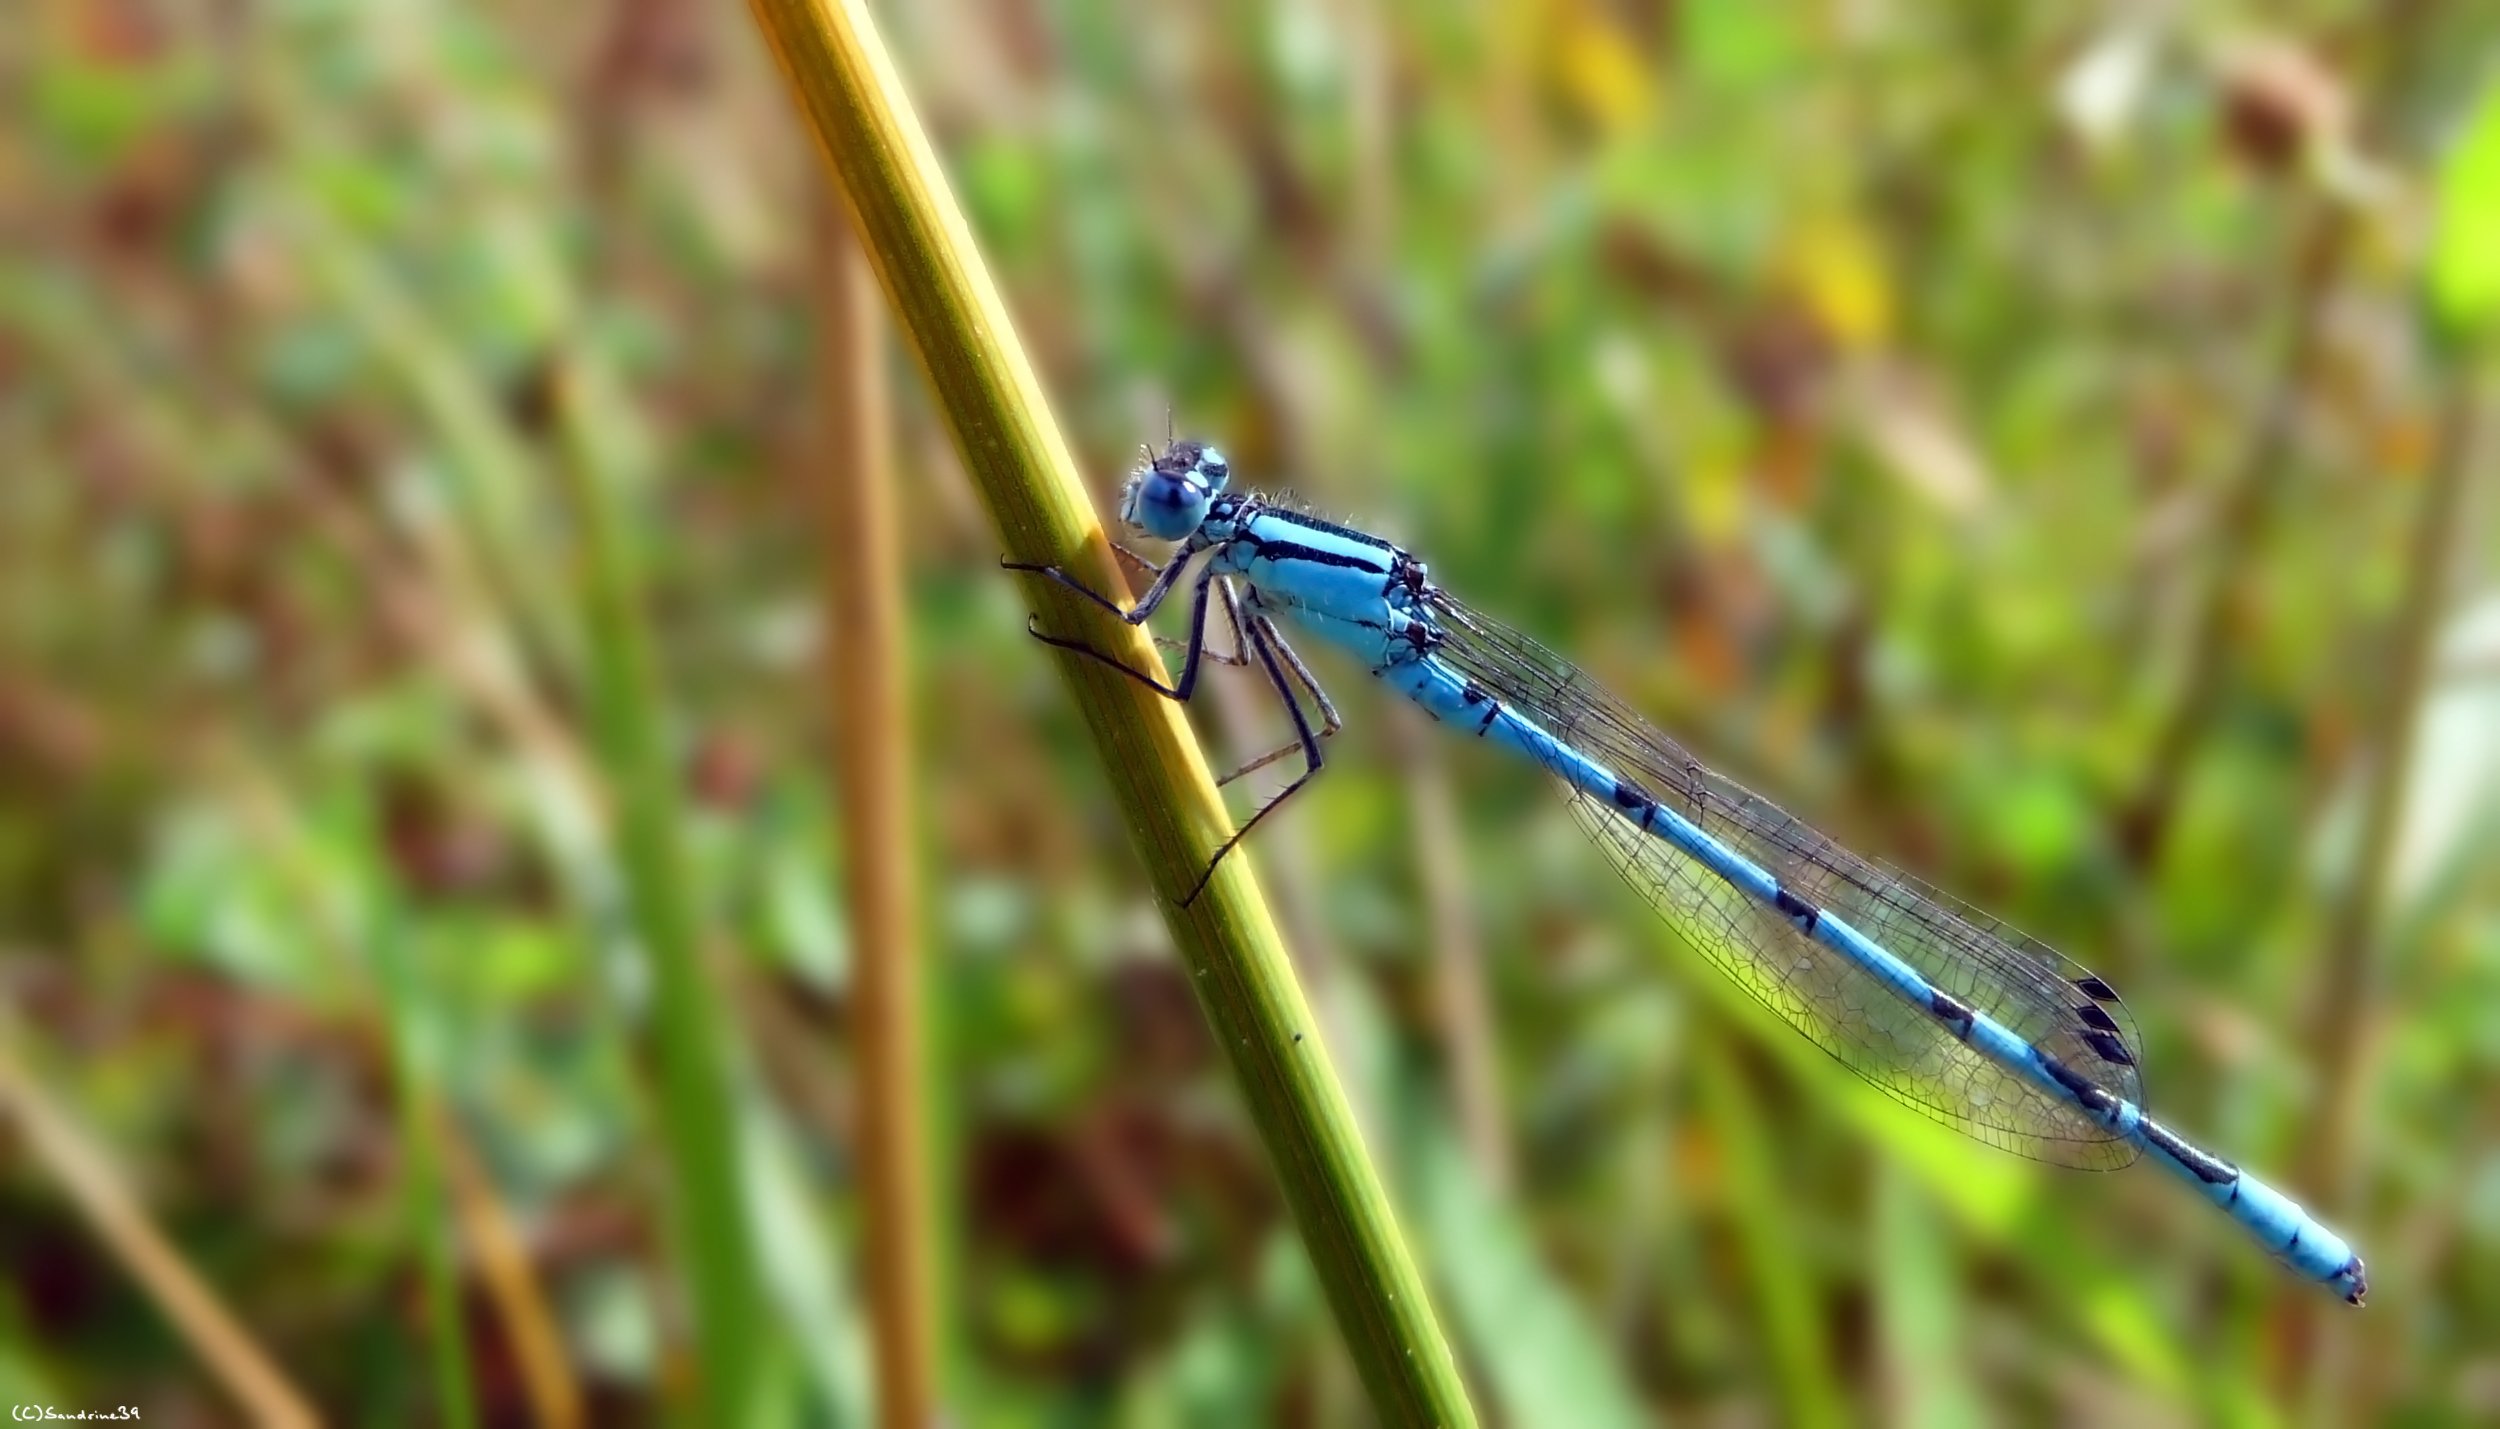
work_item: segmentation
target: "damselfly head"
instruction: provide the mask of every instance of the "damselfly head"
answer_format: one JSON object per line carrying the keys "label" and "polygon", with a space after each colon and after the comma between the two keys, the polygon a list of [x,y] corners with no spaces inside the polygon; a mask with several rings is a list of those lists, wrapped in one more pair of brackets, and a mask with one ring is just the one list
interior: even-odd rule
{"label": "damselfly head", "polygon": [[1229,465],[1217,449],[1194,441],[1175,440],[1132,476],[1124,491],[1120,516],[1129,526],[1157,540],[1174,541],[1186,539],[1205,521],[1209,504],[1222,492],[1229,478]]}

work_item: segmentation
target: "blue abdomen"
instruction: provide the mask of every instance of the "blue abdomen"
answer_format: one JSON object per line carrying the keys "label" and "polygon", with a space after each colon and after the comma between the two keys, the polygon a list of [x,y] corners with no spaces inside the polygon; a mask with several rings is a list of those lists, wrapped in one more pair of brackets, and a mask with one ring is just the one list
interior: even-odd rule
{"label": "blue abdomen", "polygon": [[1489,740],[1532,758],[1576,788],[1604,802],[1611,798],[1618,784],[1614,773],[1561,742],[1553,735],[1436,657],[1420,656],[1381,672],[1385,679],[1458,734]]}

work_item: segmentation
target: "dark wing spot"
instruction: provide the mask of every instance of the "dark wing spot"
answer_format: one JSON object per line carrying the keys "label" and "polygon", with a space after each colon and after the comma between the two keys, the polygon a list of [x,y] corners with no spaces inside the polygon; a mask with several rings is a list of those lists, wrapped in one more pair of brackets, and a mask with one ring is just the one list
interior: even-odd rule
{"label": "dark wing spot", "polygon": [[2114,1002],[2119,1000],[2118,995],[2114,989],[2097,975],[2086,974],[2071,980],[2073,984],[2090,997],[2103,1002]]}
{"label": "dark wing spot", "polygon": [[2119,1038],[2110,1034],[2098,1031],[2085,1033],[2083,1039],[2088,1046],[2106,1061],[2122,1065],[2135,1065],[2135,1059]]}
{"label": "dark wing spot", "polygon": [[2074,1010],[2077,1017],[2090,1027],[2113,1034],[2122,1031],[2120,1024],[2097,1004],[2088,1003],[2075,1006]]}

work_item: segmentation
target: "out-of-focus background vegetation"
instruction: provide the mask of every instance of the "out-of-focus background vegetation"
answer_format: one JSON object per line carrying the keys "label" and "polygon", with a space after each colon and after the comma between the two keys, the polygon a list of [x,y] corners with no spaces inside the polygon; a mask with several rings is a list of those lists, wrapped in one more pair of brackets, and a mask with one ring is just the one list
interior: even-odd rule
{"label": "out-of-focus background vegetation", "polygon": [[[1897,1109],[1743,1007],[1635,903],[1534,778],[1433,740],[1354,670],[1321,665],[1349,719],[1325,778],[1254,847],[1482,1407],[1507,1423],[2494,1422],[2500,1379],[2500,545],[2467,345],[2434,343],[2422,270],[2441,155],[2500,68],[2500,12],[2468,1],[2080,5],[1353,0],[1238,5],[952,0],[884,7],[890,40],[1062,418],[1105,494],[1165,421],[1224,442],[1241,474],[1401,540],[1462,594],[1564,649],[1706,754],[1816,822],[2068,949],[2131,998],[2161,1111],[2330,1215],[2370,1257],[2371,1308],[2327,1305],[2157,1173],[2061,1174],[1961,1141]],[[512,7],[436,0],[29,0],[0,27],[0,562],[0,1399],[207,1424],[300,1401],[351,1421],[643,1422],[687,1401],[689,1282],[628,867],[613,856],[581,583],[584,502],[624,523],[681,801],[668,821],[736,1070],[733,1148],[758,1403],[770,1419],[856,1424],[869,1413],[846,995],[861,949],[845,933],[817,593],[844,536],[818,530],[825,185],[747,13],[721,0]],[[1365,1422],[1362,1397],[1024,607],[899,347],[893,428],[907,524],[918,847],[935,1046],[918,1106],[936,1150],[948,1403],[966,1424]],[[1278,732],[1254,685],[1221,673],[1200,722],[1220,756]],[[568,463],[554,413],[569,401],[599,438]]]}

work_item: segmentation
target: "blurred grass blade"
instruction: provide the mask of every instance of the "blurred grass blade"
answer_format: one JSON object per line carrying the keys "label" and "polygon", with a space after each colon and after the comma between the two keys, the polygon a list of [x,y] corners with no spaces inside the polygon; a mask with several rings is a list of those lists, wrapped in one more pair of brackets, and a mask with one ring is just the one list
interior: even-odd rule
{"label": "blurred grass blade", "polygon": [[[1389,1423],[1473,1423],[1461,1378],[1400,1234],[1246,857],[1230,858],[1189,910],[1177,905],[1231,825],[1179,708],[1095,663],[1062,654],[1056,662],[1093,733],[1115,796],[1210,1022],[1233,1066],[1337,1319],[1381,1417]],[[1010,556],[1057,564],[1106,589],[1121,589],[1109,548],[1012,325],[861,0],[754,0],[753,11],[841,188],[851,217]],[[1023,581],[1047,628],[1083,631],[1138,669],[1158,658],[1146,631],[1118,628],[1044,581]]]}
{"label": "blurred grass blade", "polygon": [[2477,872],[2492,865],[2487,852],[2500,835],[2500,743],[2489,736],[2500,724],[2500,661],[2500,593],[2486,591],[2449,618],[2435,655],[2436,682],[2425,701],[2406,803],[2407,817],[2396,841],[2389,905],[2399,944],[2411,945],[2419,938],[2422,925],[2450,907]]}
{"label": "blurred grass blade", "polygon": [[661,1121],[672,1188],[675,1246],[691,1285],[703,1423],[744,1426],[756,1387],[760,1332],[755,1265],[744,1219],[735,1081],[724,1033],[730,1019],[703,962],[688,869],[681,848],[684,819],[675,766],[663,733],[659,689],[640,601],[640,579],[630,521],[600,456],[600,442],[575,375],[566,369],[555,377],[564,454],[560,467],[582,543],[582,591],[591,712],[610,787],[616,791],[615,838],[641,948],[652,974],[650,1003],[657,1037]]}
{"label": "blurred grass blade", "polygon": [[586,1422],[581,1387],[574,1375],[561,1331],[530,1261],[530,1252],[486,1172],[438,1102],[429,1108],[454,1200],[476,1256],[478,1272],[500,1316],[524,1390],[541,1429],[574,1429]]}
{"label": "blurred grass blade", "polygon": [[582,1422],[581,1394],[545,1296],[509,1213],[445,1105],[437,1018],[408,944],[420,925],[404,896],[381,880],[389,877],[370,819],[353,820],[352,859],[361,876],[341,878],[325,863],[319,839],[259,763],[223,754],[214,764],[252,844],[250,857],[276,874],[296,904],[296,919],[342,975],[356,983],[354,1031],[384,1051],[397,1095],[412,1233],[419,1243],[436,1345],[437,1392],[453,1422],[474,1423],[475,1382],[460,1306],[459,1235],[465,1232],[539,1423],[549,1429],[568,1429]]}
{"label": "blurred grass blade", "polygon": [[1987,1421],[1969,1371],[1960,1288],[1949,1237],[1944,1234],[1933,1205],[1906,1171],[1880,1158],[1875,1168],[1872,1224],[1874,1279],[1890,1423],[1927,1429],[1977,1429]]}
{"label": "blurred grass blade", "polygon": [[457,345],[395,280],[379,255],[364,250],[331,216],[308,203],[290,208],[288,229],[307,268],[359,330],[441,445],[445,487],[460,528],[463,576],[480,588],[490,608],[524,638],[532,654],[549,669],[568,674],[577,669],[574,626],[565,619],[554,572],[536,557],[541,535],[532,528],[529,498],[538,490],[539,465]]}
{"label": "blurred grass blade", "polygon": [[907,792],[913,764],[907,704],[901,537],[887,423],[881,318],[873,274],[830,197],[818,226],[821,380],[826,403],[824,456],[812,478],[820,499],[825,577],[824,651],[855,958],[851,1022],[858,1077],[859,1159],[880,1423],[895,1426],[925,1425],[938,1415],[934,1215],[928,1172],[929,1114],[920,947],[913,924],[913,832]]}
{"label": "blurred grass blade", "polygon": [[278,1426],[313,1426],[320,1422],[312,1407],[144,1211],[121,1173],[68,1112],[54,1103],[20,1059],[20,1034],[13,1017],[0,1013],[0,1110],[17,1128],[38,1164],[59,1180],[69,1200],[111,1254],[139,1284],[202,1363],[255,1422]]}
{"label": "blurred grass blade", "polygon": [[1639,1395],[1608,1351],[1607,1337],[1545,1264],[1516,1206],[1495,1193],[1454,1132],[1421,1096],[1405,1095],[1408,1158],[1403,1171],[1440,1284],[1472,1349],[1504,1422],[1520,1425],[1565,1424],[1589,1429],[1649,1423]]}
{"label": "blurred grass blade", "polygon": [[829,1423],[839,1429],[871,1423],[869,1388],[877,1388],[877,1423],[894,1424],[882,1382],[871,1377],[868,1349],[846,1297],[847,1278],[820,1216],[819,1199],[792,1133],[769,1104],[759,1099],[743,1120],[741,1140],[746,1169],[747,1204],[763,1269],[765,1292],[789,1329],[796,1369],[814,1388],[824,1411],[821,1416],[802,1416],[800,1423]]}
{"label": "blurred grass blade", "polygon": [[[2432,687],[2432,653],[2453,594],[2466,542],[2462,531],[2479,440],[2483,362],[2472,353],[2439,369],[2441,394],[2433,442],[2403,559],[2404,585],[2386,646],[2383,683],[2368,733],[2366,771],[2353,861],[2334,897],[2323,934],[2323,965],[2305,1020],[2322,1079],[2322,1110],[2305,1124],[2296,1183],[2317,1188],[2322,1208],[2352,1207],[2359,1201],[2365,1165],[2375,1158],[2377,1130],[2370,1102],[2387,1058],[2379,1032],[2383,976],[2398,920],[2390,916],[2390,895],[2426,704]],[[2317,1296],[2282,1301],[2274,1343],[2296,1349],[2280,1357],[2277,1381],[2287,1397],[2322,1406],[2329,1421],[2367,1420],[2360,1375],[2350,1374],[2352,1341],[2336,1339],[2320,1354],[2298,1349],[2317,1343],[2315,1328],[2325,1309]],[[2468,307],[2465,314],[2479,325],[2493,314]],[[2498,191],[2477,201],[2500,202]]]}
{"label": "blurred grass blade", "polygon": [[410,946],[417,932],[395,898],[385,895],[372,901],[367,934],[385,1012],[403,1155],[405,1212],[419,1248],[431,1335],[441,1422],[463,1429],[477,1422],[475,1387],[461,1305],[458,1242],[444,1176],[443,1124],[428,1110],[437,1082],[436,1035]]}
{"label": "blurred grass blade", "polygon": [[1508,1195],[1514,1183],[1514,1159],[1503,1109],[1499,1039],[1491,1013],[1487,970],[1468,893],[1471,885],[1460,829],[1464,828],[1450,791],[1445,752],[1419,710],[1399,710],[1401,733],[1410,745],[1404,772],[1417,873],[1423,889],[1435,1013],[1451,1067],[1452,1099],[1469,1162],[1493,1195]]}
{"label": "blurred grass blade", "polygon": [[2427,271],[2427,292],[2435,325],[2444,336],[2461,345],[2489,339],[2500,324],[2500,78],[2488,83],[2438,172],[2435,194],[2436,216]]}
{"label": "blurred grass blade", "polygon": [[1722,1201],[1735,1227],[1786,1423],[1832,1429],[1848,1422],[1821,1325],[1817,1289],[1821,1278],[1771,1147],[1765,1109],[1754,1095],[1723,1027],[1707,1018],[1695,1022],[1697,1079],[1712,1135],[1720,1147],[1726,1181]]}

